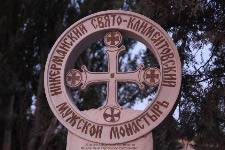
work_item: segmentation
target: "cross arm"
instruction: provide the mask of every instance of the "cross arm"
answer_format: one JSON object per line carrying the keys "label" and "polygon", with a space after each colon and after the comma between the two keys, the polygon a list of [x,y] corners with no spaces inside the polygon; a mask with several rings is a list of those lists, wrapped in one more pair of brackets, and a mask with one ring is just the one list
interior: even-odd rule
{"label": "cross arm", "polygon": [[98,83],[107,82],[109,79],[109,73],[107,72],[93,72],[87,71],[89,70],[85,67],[87,66],[83,66],[80,68],[84,71],[80,74],[82,74],[82,82],[81,80],[82,84],[81,89],[84,90],[85,90],[87,86],[91,85],[93,83]]}
{"label": "cross arm", "polygon": [[144,89],[144,83],[143,85],[144,80],[143,75],[144,77],[144,72],[143,67],[144,69],[144,64],[141,64],[137,70],[130,72],[119,72],[116,77],[118,82],[129,82],[136,83],[138,85],[140,89]]}

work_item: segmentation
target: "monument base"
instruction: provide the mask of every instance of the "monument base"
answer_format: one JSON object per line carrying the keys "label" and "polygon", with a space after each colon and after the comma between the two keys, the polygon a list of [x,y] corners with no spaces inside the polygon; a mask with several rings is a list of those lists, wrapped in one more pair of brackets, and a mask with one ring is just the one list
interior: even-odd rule
{"label": "monument base", "polygon": [[68,130],[67,142],[67,146],[66,150],[153,150],[153,141],[152,132],[149,133],[137,139],[126,143],[116,144],[105,144],[93,142],[86,140],[81,138],[69,131]]}

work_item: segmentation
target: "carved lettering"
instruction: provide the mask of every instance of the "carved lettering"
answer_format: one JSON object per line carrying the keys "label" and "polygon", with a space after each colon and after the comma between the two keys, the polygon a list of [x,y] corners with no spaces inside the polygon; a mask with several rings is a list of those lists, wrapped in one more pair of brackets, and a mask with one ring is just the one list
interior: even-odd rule
{"label": "carved lettering", "polygon": [[49,76],[52,76],[50,77],[58,75],[61,73],[59,71],[51,70],[49,72]]}
{"label": "carved lettering", "polygon": [[64,43],[70,46],[74,45],[73,44],[71,40],[68,44],[67,39],[66,37],[63,41]]}
{"label": "carved lettering", "polygon": [[157,105],[158,104],[166,108],[169,106],[169,103],[165,101],[161,102],[157,101]]}
{"label": "carved lettering", "polygon": [[86,121],[84,124],[83,128],[82,129],[82,133],[83,131],[86,135],[88,133],[87,130],[88,132],[88,127],[92,125]]}
{"label": "carved lettering", "polygon": [[120,132],[119,132],[122,137],[126,136],[125,135],[125,130],[121,125],[120,130]]}
{"label": "carved lettering", "polygon": [[59,47],[60,48],[67,52],[69,51],[70,48],[71,47],[66,44],[62,42],[61,43]]}
{"label": "carved lettering", "polygon": [[105,22],[105,27],[110,27],[110,19],[108,15],[106,15],[104,16]]}
{"label": "carved lettering", "polygon": [[153,42],[153,43],[157,43],[154,45],[157,46],[162,43],[165,39],[164,40],[163,36],[160,36],[160,32],[155,32],[151,39]]}
{"label": "carved lettering", "polygon": [[79,117],[73,112],[72,111],[72,116],[66,119],[67,120],[65,121],[70,123],[72,127],[76,124],[77,120],[81,118]]}
{"label": "carved lettering", "polygon": [[164,74],[164,81],[167,80],[176,80],[176,74]]}
{"label": "carved lettering", "polygon": [[80,29],[79,31],[76,27],[73,31],[72,29],[73,34],[76,35],[77,38],[81,38],[79,37],[83,35],[82,34],[80,31]]}
{"label": "carved lettering", "polygon": [[176,81],[174,81],[164,80],[163,82],[163,86],[174,87],[176,86]]}
{"label": "carved lettering", "polygon": [[134,25],[133,29],[136,31],[138,30],[140,24],[140,20],[138,20]]}
{"label": "carved lettering", "polygon": [[144,124],[140,125],[141,119],[137,119],[136,121],[136,125],[137,124],[139,128],[144,129]]}
{"label": "carved lettering", "polygon": [[60,49],[56,50],[56,53],[63,57],[63,59],[66,55],[68,53],[62,50],[58,50]]}
{"label": "carved lettering", "polygon": [[96,19],[92,18],[94,19],[91,19],[91,23],[94,28],[97,29],[98,26],[96,26],[98,25],[94,23],[96,23]]}
{"label": "carved lettering", "polygon": [[110,134],[110,138],[111,140],[113,138],[113,134],[115,139],[116,138],[120,139],[118,128],[119,127],[111,127]]}
{"label": "carved lettering", "polygon": [[77,129],[81,129],[82,127],[80,125],[81,122],[85,123],[83,122],[86,122],[82,119],[80,119],[77,125]]}
{"label": "carved lettering", "polygon": [[101,138],[103,127],[104,126],[97,126],[96,135],[95,133],[95,138]]}
{"label": "carved lettering", "polygon": [[63,103],[59,105],[55,107],[58,108],[59,113],[61,114],[69,107],[65,101],[64,103]]}
{"label": "carved lettering", "polygon": [[168,48],[169,46],[168,42],[166,41],[165,40],[164,44],[159,47],[158,46],[158,50],[162,49],[163,48]]}
{"label": "carved lettering", "polygon": [[68,115],[72,113],[72,110],[70,108],[68,109],[67,110],[64,115],[63,113],[62,115],[63,119],[64,118],[68,116]]}
{"label": "carved lettering", "polygon": [[91,126],[89,133],[90,131],[90,135],[91,137],[96,133],[96,129],[94,124],[92,127]]}
{"label": "carved lettering", "polygon": [[79,28],[83,35],[88,32],[84,25],[82,23],[79,27]]}
{"label": "carved lettering", "polygon": [[[146,22],[142,22],[141,26],[139,27],[138,32],[140,32],[140,29],[142,34],[146,33],[144,32],[146,28],[149,25]],[[141,29],[142,29],[142,30]]]}
{"label": "carved lettering", "polygon": [[147,125],[151,125],[150,124],[145,117],[147,115],[144,115],[140,118],[144,119],[144,120]]}
{"label": "carved lettering", "polygon": [[75,37],[71,32],[66,36],[73,42],[74,42],[79,39],[76,38],[78,37]]}
{"label": "carved lettering", "polygon": [[132,123],[127,123],[122,125],[118,127],[114,126],[115,127],[111,127],[110,134],[110,139],[114,138],[116,139],[120,139],[120,137],[131,136],[138,133],[139,132],[146,126],[144,126],[145,122],[149,127],[151,121],[154,122],[163,114],[161,107],[168,108],[169,104],[168,102],[164,101],[157,101],[156,104],[153,105],[150,110],[150,114],[149,112],[146,113],[142,116],[134,121],[130,122]]}
{"label": "carved lettering", "polygon": [[160,115],[161,113],[162,115],[162,111],[159,110],[159,105],[155,104],[153,107],[153,109],[151,109],[152,112],[159,117]]}
{"label": "carved lettering", "polygon": [[[144,32],[145,36],[148,36],[149,39],[154,32],[155,30],[156,29],[152,27],[154,26],[151,26],[147,28]],[[146,33],[146,34],[145,35],[145,33]]]}
{"label": "carved lettering", "polygon": [[125,127],[126,132],[128,136],[133,135],[133,131],[131,125],[129,123],[124,125]]}
{"label": "carved lettering", "polygon": [[176,72],[176,66],[171,66],[173,67],[165,67],[163,71],[164,73],[175,72]]}
{"label": "carved lettering", "polygon": [[159,32],[155,32],[152,37],[151,40],[151,42],[152,40],[154,44],[157,39],[158,37],[159,39],[160,33]]}
{"label": "carved lettering", "polygon": [[[52,82],[54,83],[50,83],[50,91],[52,96],[58,95],[62,93],[61,86],[61,82]],[[50,76],[50,78],[51,78],[51,77]]]}
{"label": "carved lettering", "polygon": [[133,24],[135,23],[133,23],[136,18],[130,17],[127,27],[128,28],[134,29],[133,28]]}
{"label": "carved lettering", "polygon": [[58,65],[62,66],[62,64],[64,57],[57,56],[53,56],[53,58],[52,62],[53,62]]}
{"label": "carved lettering", "polygon": [[122,23],[122,19],[121,16],[118,16],[117,21],[118,26]]}
{"label": "carved lettering", "polygon": [[49,80],[49,82],[53,82],[54,83],[50,83],[50,85],[55,83],[56,82],[61,82],[60,77],[61,76],[51,77],[50,75]]}
{"label": "carved lettering", "polygon": [[121,16],[119,14],[118,16],[113,14],[111,15],[105,15],[101,16],[91,19],[91,25],[95,28],[93,29],[104,28],[112,26],[115,26],[117,23],[118,27],[123,21]]}
{"label": "carved lettering", "polygon": [[168,67],[169,63],[172,67],[172,65],[175,65],[175,61],[173,60],[169,60],[166,62],[162,64],[167,67]]}
{"label": "carved lettering", "polygon": [[50,69],[57,70],[61,70],[61,68],[56,66],[56,64],[51,64]]}
{"label": "carved lettering", "polygon": [[173,58],[174,56],[174,54],[172,53],[171,53],[161,56],[161,60],[164,61],[168,60],[169,58]]}
{"label": "carved lettering", "polygon": [[132,128],[135,134],[136,133],[140,131],[140,130],[137,125],[133,122],[132,123]]}
{"label": "carved lettering", "polygon": [[173,51],[169,48],[164,48],[160,54],[163,55],[167,54],[172,52]]}
{"label": "carved lettering", "polygon": [[116,15],[111,15],[111,16],[113,19],[112,23],[113,22],[112,26],[113,25],[114,27],[115,23],[115,19]]}
{"label": "carved lettering", "polygon": [[103,18],[101,17],[97,17],[98,27],[100,28],[104,28],[104,23],[102,22]]}
{"label": "carved lettering", "polygon": [[151,121],[155,122],[158,118],[156,115],[148,115],[150,114],[146,115],[151,119]]}

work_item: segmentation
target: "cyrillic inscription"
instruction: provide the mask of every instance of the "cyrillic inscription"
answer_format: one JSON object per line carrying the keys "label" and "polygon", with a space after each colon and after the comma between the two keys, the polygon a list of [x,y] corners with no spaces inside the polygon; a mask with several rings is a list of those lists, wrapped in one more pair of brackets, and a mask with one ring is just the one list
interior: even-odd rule
{"label": "cyrillic inscription", "polygon": [[69,105],[65,102],[56,106],[57,109],[59,113],[65,121],[71,125],[71,127],[75,128],[81,132],[85,134],[87,134],[93,137],[101,139],[102,135],[103,126],[93,124],[89,122],[84,118],[83,118],[79,115],[72,111],[72,110]]}
{"label": "cyrillic inscription", "polygon": [[111,127],[110,134],[110,139],[116,138],[119,139],[122,137],[129,136],[136,134],[142,130],[147,126],[150,126],[152,122],[154,122],[163,114],[163,110],[167,108],[169,105],[169,103],[165,101],[159,102],[161,101],[157,101],[150,110],[151,111],[146,112],[146,113],[135,120],[129,123],[124,124],[120,126],[115,126]]}
{"label": "cyrillic inscription", "polygon": [[54,96],[62,93],[61,84],[61,80],[60,73],[62,65],[62,63],[66,55],[75,42],[82,36],[88,32],[84,24],[82,24],[77,27],[75,27],[72,31],[68,33],[65,37],[58,45],[58,46],[53,55],[50,67],[49,76],[49,82],[51,95]]}

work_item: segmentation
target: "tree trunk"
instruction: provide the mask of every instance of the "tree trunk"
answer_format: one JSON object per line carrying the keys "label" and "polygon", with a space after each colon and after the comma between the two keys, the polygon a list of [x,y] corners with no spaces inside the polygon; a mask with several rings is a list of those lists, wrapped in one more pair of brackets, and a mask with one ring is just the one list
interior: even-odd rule
{"label": "tree trunk", "polygon": [[12,139],[12,125],[13,117],[12,119],[13,115],[13,108],[15,99],[15,95],[13,94],[12,94],[8,110],[8,120],[6,126],[6,128],[4,132],[4,137],[3,146],[3,150],[9,150],[11,149]]}
{"label": "tree trunk", "polygon": [[45,41],[43,40],[45,44],[42,45],[44,45],[42,49],[41,48],[40,60],[40,64],[41,68],[40,70],[38,86],[37,90],[36,103],[36,109],[33,124],[33,130],[32,128],[29,138],[30,136],[30,139],[27,145],[27,149],[29,150],[33,150],[37,149],[38,140],[38,136],[40,136],[40,133],[42,129],[42,124],[44,120],[41,119],[43,119],[42,115],[43,111],[42,104],[44,92],[44,71],[46,58],[47,48],[47,40]]}
{"label": "tree trunk", "polygon": [[47,143],[49,142],[48,138],[49,140],[49,135],[53,132],[56,126],[57,122],[57,121],[56,117],[53,117],[49,124],[48,128],[44,135],[42,142],[38,150],[45,150],[47,147]]}

